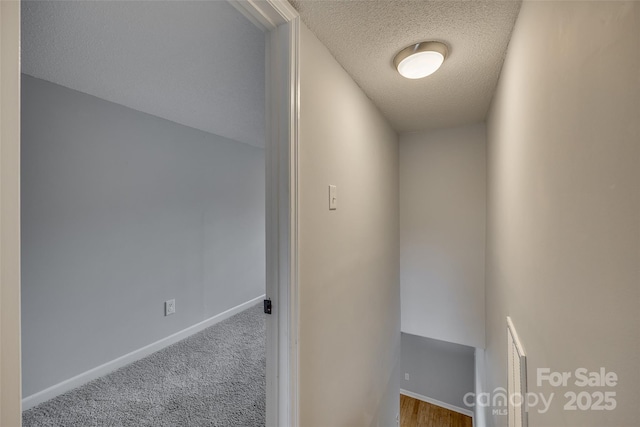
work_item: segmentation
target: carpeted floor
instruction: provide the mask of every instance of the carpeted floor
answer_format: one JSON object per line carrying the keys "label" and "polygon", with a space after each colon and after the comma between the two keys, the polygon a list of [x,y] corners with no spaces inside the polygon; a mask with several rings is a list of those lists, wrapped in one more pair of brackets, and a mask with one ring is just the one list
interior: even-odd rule
{"label": "carpeted floor", "polygon": [[24,412],[23,427],[48,426],[72,427],[115,426],[190,426],[237,426],[248,427],[265,425],[265,326],[264,315],[260,304],[173,345],[87,384]]}

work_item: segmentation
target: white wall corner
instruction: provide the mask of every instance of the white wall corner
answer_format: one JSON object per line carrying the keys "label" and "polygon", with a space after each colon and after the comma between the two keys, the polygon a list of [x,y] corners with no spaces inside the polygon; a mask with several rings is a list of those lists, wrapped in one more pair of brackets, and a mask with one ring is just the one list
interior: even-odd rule
{"label": "white wall corner", "polygon": [[485,350],[482,348],[475,348],[475,387],[474,406],[473,410],[474,414],[474,427],[486,427],[486,408],[480,406],[478,397],[484,392],[486,387],[485,366]]}

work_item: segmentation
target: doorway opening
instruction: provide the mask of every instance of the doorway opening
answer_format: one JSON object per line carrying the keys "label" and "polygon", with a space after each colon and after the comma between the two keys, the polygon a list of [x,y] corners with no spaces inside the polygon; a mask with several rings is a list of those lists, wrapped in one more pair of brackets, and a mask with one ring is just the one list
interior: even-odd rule
{"label": "doorway opening", "polygon": [[[288,344],[294,334],[278,339],[283,328],[290,331],[295,316],[291,316],[291,259],[268,248],[287,249],[291,240],[282,218],[289,220],[294,201],[286,190],[292,185],[289,175],[274,167],[273,158],[287,158],[294,134],[287,115],[279,116],[295,106],[289,103],[292,87],[284,81],[291,78],[283,64],[293,62],[286,43],[292,40],[295,15],[270,3],[249,11],[223,2],[29,2],[23,5],[23,394],[26,414],[40,403],[158,350],[163,353],[181,346],[177,341],[212,325],[226,325],[242,316],[241,323],[261,318],[263,334],[251,335],[252,326],[229,334],[248,338],[235,354],[247,353],[264,366],[261,379],[239,368],[242,377],[234,378],[249,408],[262,408],[260,423],[290,418],[296,412],[288,397],[296,381],[289,382],[288,371],[296,349]],[[207,37],[216,25],[205,21],[212,16],[197,8],[227,8],[218,24],[236,31],[252,27],[260,41],[220,35],[198,50],[198,30]],[[148,401],[149,394],[133,398],[134,405],[147,416],[160,415],[152,408],[184,408],[172,395],[167,404]],[[171,356],[159,365],[182,368],[199,380],[206,376],[186,364],[195,358],[191,350],[184,361],[174,364]],[[247,75],[247,60],[262,56],[261,76]],[[184,400],[203,393],[188,379],[182,389]],[[202,70],[200,66],[215,66],[211,59],[226,56],[226,70]],[[274,299],[273,319],[262,316],[262,299]],[[246,113],[238,103],[262,109],[261,121]],[[180,384],[173,373],[163,378],[157,387],[165,392],[172,382]],[[272,86],[273,72],[281,69],[283,86]],[[251,347],[258,337],[265,338],[264,328],[271,344]],[[282,111],[265,111],[265,105],[287,105]],[[158,9],[175,7],[165,20]],[[149,375],[125,375],[124,382]],[[30,33],[29,18],[40,24]],[[171,37],[171,31],[184,30],[186,35]],[[244,42],[245,46],[230,46],[230,40]],[[228,365],[246,367],[235,358]],[[29,63],[29,49],[38,51]],[[41,43],[24,43],[32,36]],[[57,11],[50,8],[85,8]],[[76,40],[73,47],[63,41]],[[212,81],[223,83],[212,89]]]}

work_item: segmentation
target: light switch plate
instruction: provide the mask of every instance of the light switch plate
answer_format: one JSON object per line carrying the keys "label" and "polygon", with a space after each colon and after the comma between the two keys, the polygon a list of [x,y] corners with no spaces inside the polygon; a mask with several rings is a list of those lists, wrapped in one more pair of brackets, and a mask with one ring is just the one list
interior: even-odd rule
{"label": "light switch plate", "polygon": [[337,210],[337,186],[335,185],[329,185],[329,210]]}

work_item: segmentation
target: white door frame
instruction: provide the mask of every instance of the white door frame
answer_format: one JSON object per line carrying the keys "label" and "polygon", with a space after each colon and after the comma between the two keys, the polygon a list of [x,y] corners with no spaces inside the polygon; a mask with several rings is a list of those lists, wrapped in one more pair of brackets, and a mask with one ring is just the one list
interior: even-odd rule
{"label": "white door frame", "polygon": [[267,178],[266,193],[267,297],[273,301],[273,313],[267,322],[267,426],[298,426],[298,214],[298,129],[299,83],[298,61],[299,15],[286,0],[227,0],[267,33],[267,74],[266,78],[267,124],[266,174]]}
{"label": "white door frame", "polygon": [[[228,0],[255,24],[264,30],[267,36],[267,131],[268,139],[266,149],[266,214],[267,296],[273,301],[273,313],[267,320],[267,426],[298,426],[298,294],[297,290],[298,266],[297,200],[298,194],[298,52],[299,16],[286,0]],[[21,426],[20,296],[20,0],[0,0],[0,426]]]}
{"label": "white door frame", "polygon": [[20,2],[0,0],[0,426],[19,426],[21,421],[21,388],[20,329],[20,93],[20,67],[19,63],[20,23]]}

